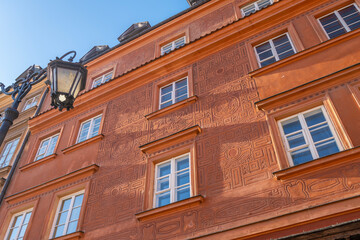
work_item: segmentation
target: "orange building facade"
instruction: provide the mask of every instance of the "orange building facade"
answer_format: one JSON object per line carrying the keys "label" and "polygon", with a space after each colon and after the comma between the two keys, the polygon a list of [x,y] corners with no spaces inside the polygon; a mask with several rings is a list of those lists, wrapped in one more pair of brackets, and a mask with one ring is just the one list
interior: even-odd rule
{"label": "orange building facade", "polygon": [[309,239],[354,239],[359,236],[360,214],[360,47],[360,2],[356,0],[281,1],[211,0],[201,2],[165,21],[125,40],[120,40],[120,44],[86,60],[88,75],[86,88],[76,100],[74,110],[60,112],[50,107],[50,97],[46,99],[39,115],[28,122],[31,134],[0,209],[0,238],[29,239]]}

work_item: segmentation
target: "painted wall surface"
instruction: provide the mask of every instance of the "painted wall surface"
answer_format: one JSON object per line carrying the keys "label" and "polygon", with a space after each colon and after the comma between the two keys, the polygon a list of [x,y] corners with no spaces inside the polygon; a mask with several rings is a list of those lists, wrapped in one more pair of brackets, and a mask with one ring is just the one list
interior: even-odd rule
{"label": "painted wall surface", "polygon": [[[213,0],[129,43],[88,63],[88,75],[87,90],[77,99],[74,110],[61,113],[46,106],[42,109],[43,113],[29,122],[32,133],[4,202],[0,209],[0,238],[4,235],[12,215],[21,209],[34,208],[26,239],[48,239],[59,198],[85,188],[85,195],[77,235],[68,239],[94,239],[246,239],[268,239],[316,229],[358,218],[360,183],[360,149],[359,65],[359,29],[346,34],[342,38],[323,41],[319,32],[309,19],[315,13],[343,6],[349,2],[340,0],[326,1],[280,1],[244,19],[239,18],[239,8],[249,1]],[[331,108],[333,120],[345,150],[335,155],[316,160],[299,167],[290,167],[282,152],[279,137],[271,124],[272,120],[298,110],[309,109],[324,102]],[[171,156],[180,149],[187,149],[188,145],[194,146],[194,192],[205,199],[200,203],[184,205],[157,212],[146,206],[153,181],[148,170],[152,159]],[[297,46],[304,48],[295,55],[264,68],[258,69],[252,46],[285,29],[290,29],[298,38]],[[195,100],[157,114],[157,93],[160,85],[185,74],[189,77]],[[101,136],[79,145],[76,141],[80,123],[99,114],[103,116]],[[40,140],[55,133],[60,133],[55,156],[34,164],[33,160]],[[164,143],[152,152],[141,151],[140,146],[156,143],[195,126],[202,130],[194,137],[171,144]],[[159,44],[184,32],[191,43],[167,55],[159,57]],[[90,91],[92,80],[108,70],[115,71],[114,79]],[[154,212],[151,216],[139,220],[137,216],[146,211]]]}

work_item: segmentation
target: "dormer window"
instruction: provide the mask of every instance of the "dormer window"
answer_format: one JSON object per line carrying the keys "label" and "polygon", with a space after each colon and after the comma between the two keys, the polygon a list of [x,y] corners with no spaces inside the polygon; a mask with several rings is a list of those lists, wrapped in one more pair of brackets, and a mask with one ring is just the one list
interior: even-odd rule
{"label": "dormer window", "polygon": [[105,82],[109,81],[112,78],[113,72],[109,72],[109,73],[103,75],[95,79],[93,82],[92,88],[94,88],[100,85]]}
{"label": "dormer window", "polygon": [[166,44],[161,47],[161,55],[163,55],[172,51],[184,45],[185,45],[186,41],[186,37],[184,36]]}
{"label": "dormer window", "polygon": [[267,7],[268,6],[272,4],[273,4],[273,0],[260,0],[256,1],[251,3],[252,4],[247,5],[242,8],[241,7],[241,11],[243,15],[243,17],[247,16],[255,12]]}
{"label": "dormer window", "polygon": [[36,106],[38,102],[40,95],[36,95],[38,96],[35,96],[31,98],[27,99],[27,101],[26,101],[22,111],[24,111],[31,108],[32,107]]}

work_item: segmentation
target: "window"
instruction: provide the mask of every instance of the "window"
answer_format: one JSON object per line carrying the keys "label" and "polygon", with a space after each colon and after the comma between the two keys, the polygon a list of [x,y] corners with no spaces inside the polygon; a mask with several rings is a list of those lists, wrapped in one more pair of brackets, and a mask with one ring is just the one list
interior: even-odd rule
{"label": "window", "polygon": [[55,238],[61,236],[76,232],[82,204],[84,195],[84,191],[81,191],[74,194],[66,196],[60,199],[53,226],[51,236],[51,238]]}
{"label": "window", "polygon": [[181,79],[163,87],[160,90],[160,104],[159,108],[161,109],[188,98],[188,78],[186,77]]}
{"label": "window", "polygon": [[190,154],[186,154],[181,156],[173,158],[169,160],[156,165],[155,174],[155,186],[154,207],[159,207],[178,201],[189,198],[191,195],[190,170]]}
{"label": "window", "polygon": [[77,141],[77,143],[84,141],[97,135],[98,135],[99,132],[102,115],[100,115],[86,121],[81,124],[79,134]]}
{"label": "window", "polygon": [[255,50],[257,58],[258,63],[260,67],[263,67],[280,60],[290,56],[296,53],[295,49],[292,43],[288,34],[289,33],[285,33],[285,34],[278,36],[256,46],[255,45]]}
{"label": "window", "polygon": [[109,81],[112,78],[113,72],[111,72],[106,74],[105,74],[100,77],[95,79],[93,82],[92,88],[94,88],[105,82]]}
{"label": "window", "polygon": [[182,37],[181,37],[161,47],[161,55],[163,55],[172,51],[184,45],[185,45],[186,37],[184,36]]}
{"label": "window", "polygon": [[6,240],[23,240],[32,212],[32,209],[28,209],[28,210],[15,214],[12,218],[6,235]]}
{"label": "window", "polygon": [[36,95],[38,96],[35,96],[31,98],[27,99],[27,101],[25,103],[24,107],[22,111],[24,111],[32,107],[36,106],[39,99],[40,95]]}
{"label": "window", "polygon": [[259,0],[257,1],[252,3],[242,8],[241,9],[243,16],[247,16],[266,7],[272,4],[273,2],[273,0]]}
{"label": "window", "polygon": [[300,113],[285,119],[279,121],[279,125],[288,156],[290,160],[290,165],[297,165],[303,163],[338,152],[342,149],[333,127],[323,107],[319,107],[314,109]]}
{"label": "window", "polygon": [[54,151],[59,135],[60,134],[57,134],[41,141],[38,151],[35,158],[35,161],[39,160],[54,153]]}
{"label": "window", "polygon": [[331,39],[351,31],[360,28],[360,13],[359,9],[356,4],[352,4],[339,10],[333,12],[319,19],[319,23],[320,22],[328,37]]}
{"label": "window", "polygon": [[0,168],[8,166],[12,157],[14,153],[18,143],[20,139],[21,138],[17,138],[13,140],[6,143],[2,151],[0,158]]}

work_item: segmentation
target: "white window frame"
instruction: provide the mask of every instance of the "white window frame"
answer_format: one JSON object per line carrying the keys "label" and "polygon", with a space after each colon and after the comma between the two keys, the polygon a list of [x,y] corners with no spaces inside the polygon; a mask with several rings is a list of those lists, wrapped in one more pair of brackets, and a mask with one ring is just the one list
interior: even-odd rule
{"label": "white window frame", "polygon": [[76,196],[83,194],[83,201],[81,205],[80,214],[78,220],[77,219],[78,222],[77,229],[79,225],[79,221],[81,217],[81,212],[83,208],[84,204],[85,194],[85,190],[80,190],[82,191],[79,191],[69,195],[67,195],[59,199],[57,208],[55,216],[53,222],[49,239],[55,238],[54,237],[55,230],[57,219],[58,221],[59,213],[63,200],[71,198],[70,207],[69,205],[69,210],[66,221],[65,220],[65,225],[62,236],[68,235],[66,233],[69,226],[70,219],[71,213],[73,209],[74,201]]}
{"label": "white window frame", "polygon": [[[259,5],[258,7],[258,2],[262,0],[258,0],[258,1],[253,2],[244,6],[241,8],[241,12],[243,17],[248,16],[244,11],[244,9],[251,5],[254,5],[255,9],[255,12],[254,13],[260,10]],[[270,2],[269,6],[270,5],[273,4],[273,0],[269,0]]]}
{"label": "white window frame", "polygon": [[99,131],[97,135],[99,134],[101,127],[102,118],[102,114],[100,114],[98,115],[93,117],[87,120],[82,122],[80,125],[80,126],[77,138],[76,143],[79,143],[79,139],[81,135],[81,131],[84,124],[90,121],[91,121],[90,128],[89,126],[89,131],[88,131],[86,139],[82,141],[85,141],[90,138],[90,133],[92,132],[91,129],[93,129],[94,125],[94,120],[99,117],[101,117],[100,124],[100,126]]}
{"label": "white window frame", "polygon": [[164,48],[171,45],[171,49],[170,52],[176,49],[175,42],[180,40],[181,38],[184,42],[184,46],[186,43],[186,36],[181,36],[183,37],[177,38],[177,39],[166,44],[162,46],[161,47],[161,55],[164,55],[166,53],[164,49],[166,49]]}
{"label": "white window frame", "polygon": [[[291,167],[295,165],[291,156],[291,152],[295,151],[299,149],[304,148],[304,146],[309,147],[309,149],[312,155],[313,159],[314,160],[319,158],[319,156],[312,138],[304,118],[304,116],[306,113],[314,111],[318,109],[321,109],[324,116],[337,145],[339,149],[339,151],[343,151],[344,148],[333,125],[333,123],[329,117],[327,112],[324,106],[319,106],[293,115],[278,121],[278,127],[280,131],[282,140],[285,147],[285,150]],[[285,134],[282,126],[281,123],[285,121],[293,118],[295,117],[297,116],[300,122],[302,129],[300,130],[303,134],[306,144],[291,149],[286,139],[286,135]],[[325,140],[327,139],[323,140],[321,141],[327,141]]]}
{"label": "white window frame", "polygon": [[[176,202],[175,199],[176,193],[176,189],[183,186],[175,186],[176,180],[176,160],[181,158],[185,156],[187,156],[189,160],[189,185],[190,197],[192,197],[192,173],[191,168],[192,162],[190,153],[186,153],[172,158],[168,160],[164,161],[161,162],[155,165],[154,190],[153,202],[153,206],[154,208],[158,207],[156,197],[160,194],[167,191],[168,189],[156,192],[157,187],[158,177],[158,166],[171,162],[170,167],[171,168],[169,176],[170,201],[169,205],[170,204]],[[180,171],[184,171],[186,169],[184,169]]]}
{"label": "white window frame", "polygon": [[[61,134],[57,133],[59,134],[56,134],[47,138],[42,140],[39,145],[38,150],[35,157],[34,161],[37,161],[50,155],[54,153],[55,152],[57,143],[59,139],[59,135]],[[44,154],[42,158],[37,159],[39,156],[39,152],[43,143],[48,140],[49,140],[49,142],[48,146],[47,146]],[[56,137],[58,137],[57,141],[55,145],[54,152],[53,152],[49,154],[48,153],[48,152],[50,145],[52,139]]]}
{"label": "white window frame", "polygon": [[[16,149],[20,141],[20,137],[13,139],[7,142],[6,143],[3,148],[0,155],[0,168],[5,167],[9,165],[13,156],[16,151]],[[14,146],[12,146],[16,140],[17,141],[18,141],[15,147],[14,151],[8,160],[8,161],[5,160],[9,157],[9,153],[12,147]],[[4,162],[1,162],[1,160],[3,156],[4,153],[5,155],[5,152],[4,152],[7,148],[7,147],[10,143],[11,145],[10,149],[6,154],[6,158],[5,156]],[[3,165],[7,162],[9,163],[7,165]]]}
{"label": "white window frame", "polygon": [[353,31],[348,27],[348,26],[341,16],[338,11],[339,11],[348,7],[352,5],[356,6],[355,7],[358,11],[360,14],[360,8],[356,5],[358,4],[353,3],[346,6],[329,13],[317,19],[317,20],[319,24],[322,28],[329,40],[330,39],[331,39],[328,34],[323,25],[320,21],[321,19],[326,17],[332,14],[336,14],[335,15],[342,25],[346,31],[347,32]]}
{"label": "white window frame", "polygon": [[275,48],[275,46],[273,42],[273,40],[280,37],[284,35],[288,35],[287,36],[291,45],[292,49],[294,52],[295,55],[297,53],[296,49],[288,32],[286,32],[286,33],[278,35],[279,36],[274,37],[263,42],[255,46],[254,45],[254,50],[259,67],[262,68],[261,63],[269,59],[270,58],[260,61],[258,54],[256,50],[256,46],[257,47],[264,44],[268,42],[270,43],[271,48],[270,48],[272,53],[275,58],[276,62],[280,60],[279,56]]}
{"label": "white window frame", "polygon": [[[9,239],[10,230],[11,230],[13,224],[16,217],[23,215],[23,217],[19,226],[20,226],[16,235],[16,236],[15,240],[17,240],[19,236],[21,228],[24,222],[26,214],[30,212],[31,212],[31,215],[28,224],[30,223],[32,215],[33,215],[32,210],[33,212],[33,208],[31,208],[17,213],[12,216],[11,220],[6,232],[5,238],[6,240]],[[29,225],[27,225],[24,236],[25,236],[28,226]]]}
{"label": "white window frame", "polygon": [[[22,111],[25,111],[37,105],[38,101],[39,101],[40,95],[37,95],[33,97],[27,99],[25,103]],[[29,106],[31,107],[28,107]]]}
{"label": "white window frame", "polygon": [[[170,105],[166,107],[168,107],[176,103],[175,100],[176,100],[175,95],[175,83],[176,83],[185,79],[186,79],[186,84],[187,98],[189,98],[189,81],[187,76],[186,76],[171,83],[161,87],[159,90],[159,104],[158,108],[160,109],[167,108],[165,107],[161,108],[161,105],[167,102],[171,101],[173,103]],[[161,93],[161,89],[165,88],[169,86],[172,85],[173,92],[172,90],[171,95],[171,99],[165,102],[161,102],[161,97],[162,97]]]}
{"label": "white window frame", "polygon": [[[105,82],[105,77],[109,75],[111,75],[110,79],[109,78],[106,82],[110,80],[112,79],[113,75],[113,71],[109,71],[111,72],[106,73],[99,77],[93,80],[92,87],[93,88],[98,86]],[[99,80],[100,80],[100,84],[98,85],[94,84]]]}

